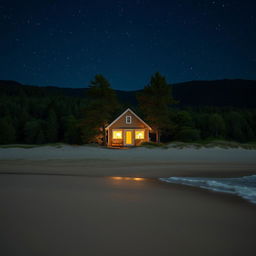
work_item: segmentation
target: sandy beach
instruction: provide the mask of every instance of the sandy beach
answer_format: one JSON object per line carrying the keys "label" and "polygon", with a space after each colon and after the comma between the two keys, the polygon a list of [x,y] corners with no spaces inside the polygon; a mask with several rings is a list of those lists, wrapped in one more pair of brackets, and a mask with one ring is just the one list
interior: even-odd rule
{"label": "sandy beach", "polygon": [[160,149],[136,148],[124,150],[113,149],[85,146],[65,146],[58,148],[47,146],[27,149],[17,148],[0,148],[0,173],[28,173],[63,174],[93,176],[120,176],[143,177],[149,177],[154,178],[176,176],[189,176],[200,175],[207,176],[211,175],[216,176],[235,175],[256,173],[256,150],[234,149],[210,148],[196,149],[192,148],[180,149]]}
{"label": "sandy beach", "polygon": [[128,150],[115,150],[92,147],[79,147],[65,146],[61,148],[45,147],[26,149],[14,148],[0,149],[0,197],[1,255],[178,255],[256,255],[256,239],[256,205],[235,196],[211,192],[200,189],[160,182],[155,178],[175,176],[203,176],[224,177],[256,174],[256,151],[241,149],[149,149],[139,148]]}

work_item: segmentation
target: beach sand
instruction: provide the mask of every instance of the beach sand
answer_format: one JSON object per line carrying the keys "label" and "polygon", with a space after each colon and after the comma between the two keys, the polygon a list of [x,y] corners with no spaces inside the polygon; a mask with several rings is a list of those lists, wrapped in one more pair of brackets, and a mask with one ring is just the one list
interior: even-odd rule
{"label": "beach sand", "polygon": [[64,146],[59,148],[44,146],[46,147],[40,147],[28,149],[16,148],[0,148],[0,173],[29,173],[33,174],[38,173],[95,176],[118,176],[149,177],[154,178],[176,176],[189,176],[200,175],[207,176],[211,175],[216,176],[235,175],[256,173],[256,150],[234,149],[209,148],[199,149],[188,148],[184,149],[158,149],[136,148],[125,150],[109,149],[96,147],[82,146]]}
{"label": "beach sand", "polygon": [[[66,147],[58,149],[46,147],[31,149],[0,149],[0,216],[1,238],[0,255],[119,255],[176,255],[217,255],[234,256],[238,255],[251,256],[256,255],[256,206],[235,196],[222,194],[184,186],[164,183],[157,181],[156,177],[167,177],[175,175],[206,176],[236,176],[256,173],[256,151],[237,149],[230,150],[218,149],[188,149],[184,150],[170,149],[152,149],[113,150],[85,147]],[[142,179],[134,178],[120,178],[125,177],[147,177]]]}

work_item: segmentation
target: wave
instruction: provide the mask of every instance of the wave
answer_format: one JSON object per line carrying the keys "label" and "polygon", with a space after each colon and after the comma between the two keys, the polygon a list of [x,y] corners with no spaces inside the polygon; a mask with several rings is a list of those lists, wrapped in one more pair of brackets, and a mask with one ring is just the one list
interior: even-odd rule
{"label": "wave", "polygon": [[190,186],[197,187],[214,191],[226,193],[233,194],[237,195],[251,202],[252,203],[256,204],[256,175],[252,175],[250,176],[246,176],[235,178],[217,178],[195,177],[176,177],[162,178],[158,178],[162,181],[170,183],[181,184]]}

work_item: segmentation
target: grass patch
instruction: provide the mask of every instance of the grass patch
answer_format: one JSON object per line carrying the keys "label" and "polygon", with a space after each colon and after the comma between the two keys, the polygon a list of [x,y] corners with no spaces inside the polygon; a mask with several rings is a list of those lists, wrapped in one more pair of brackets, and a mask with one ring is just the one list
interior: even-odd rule
{"label": "grass patch", "polygon": [[39,146],[37,145],[22,144],[8,144],[6,145],[0,145],[0,148],[34,148]]}
{"label": "grass patch", "polygon": [[167,145],[168,148],[176,148],[180,149],[187,148],[194,148],[198,149],[203,147],[203,145],[199,143],[186,142],[174,141],[176,142],[172,142],[168,144]]}
{"label": "grass patch", "polygon": [[25,148],[23,149],[30,148],[34,148],[39,147],[50,146],[58,148],[62,148],[65,144],[61,143],[50,143],[46,144],[14,144],[0,145],[0,148]]}
{"label": "grass patch", "polygon": [[25,148],[23,149],[29,148],[27,149],[31,148],[44,147],[48,146],[57,148],[61,148],[65,146],[73,146],[82,147],[84,146],[89,147],[106,148],[106,146],[103,146],[96,143],[86,144],[79,145],[75,144],[74,145],[63,143],[47,143],[45,144],[12,144],[0,145],[0,148]]}
{"label": "grass patch", "polygon": [[[216,147],[226,149],[235,148],[239,148],[251,150],[255,150],[256,148],[256,141],[245,143],[241,143],[233,141],[217,140],[213,140],[215,139],[209,140],[210,139],[206,140],[202,140],[193,142],[188,142],[174,141],[170,143],[143,142],[140,146],[140,147],[151,148],[163,148],[161,149],[175,148],[179,149],[190,148],[198,149],[203,148],[212,148]],[[80,147],[85,146],[100,148],[106,148],[106,146],[102,146],[98,144],[92,143],[94,144],[75,145],[71,145],[63,143],[49,143],[47,144],[42,144],[38,145],[34,144],[14,144],[0,145],[0,148],[21,148],[28,149],[32,148],[50,146],[50,147],[61,148],[65,146],[76,146]]]}
{"label": "grass patch", "polygon": [[203,148],[213,148],[215,147],[227,149],[234,148],[252,149],[256,149],[256,142],[245,143],[241,143],[233,141],[217,140],[207,140],[203,141],[199,141],[193,142],[186,143],[188,142],[172,142],[167,145],[169,149],[170,148],[180,148],[178,149],[187,148],[194,148],[198,149]]}

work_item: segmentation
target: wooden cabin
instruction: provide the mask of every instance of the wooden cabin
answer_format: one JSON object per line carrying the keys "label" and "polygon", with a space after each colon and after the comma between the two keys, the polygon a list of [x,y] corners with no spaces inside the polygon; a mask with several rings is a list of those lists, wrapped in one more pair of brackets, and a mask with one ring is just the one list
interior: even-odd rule
{"label": "wooden cabin", "polygon": [[128,108],[128,109],[119,116],[110,124],[106,127],[107,133],[107,145],[110,147],[118,147],[137,146],[144,142],[149,142],[149,131],[152,130],[150,126],[143,121],[140,117],[135,114],[132,110]]}

